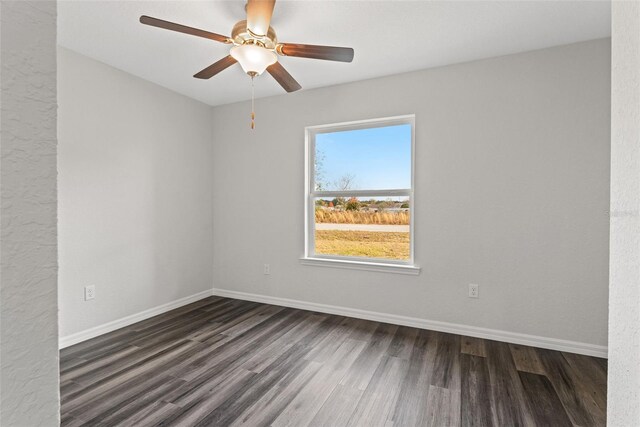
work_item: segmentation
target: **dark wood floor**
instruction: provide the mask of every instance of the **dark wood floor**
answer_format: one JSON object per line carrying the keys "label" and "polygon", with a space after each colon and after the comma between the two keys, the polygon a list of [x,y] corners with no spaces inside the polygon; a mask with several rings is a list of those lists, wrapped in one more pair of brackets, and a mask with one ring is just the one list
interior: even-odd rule
{"label": "dark wood floor", "polygon": [[61,351],[62,426],[148,425],[183,426],[271,425],[383,426],[453,425],[504,426],[530,425],[547,426],[592,426],[605,424],[607,362],[602,359],[318,313],[216,297],[211,297]]}

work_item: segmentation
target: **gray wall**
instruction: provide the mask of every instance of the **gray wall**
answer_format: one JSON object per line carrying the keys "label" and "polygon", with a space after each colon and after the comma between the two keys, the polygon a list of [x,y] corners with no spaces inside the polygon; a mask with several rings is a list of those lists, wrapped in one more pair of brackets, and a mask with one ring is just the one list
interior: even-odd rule
{"label": "gray wall", "polygon": [[[61,312],[60,333],[62,337],[201,292],[210,290],[212,282],[212,216],[211,187],[212,175],[211,108],[203,104],[70,51],[59,48],[59,238],[60,254],[59,299]],[[96,285],[96,299],[86,302],[82,299],[85,285]]]}
{"label": "gray wall", "polygon": [[[249,130],[249,104],[245,102],[215,108],[212,115],[214,150],[213,156],[214,288],[353,308],[604,346],[607,342],[610,120],[610,39],[595,41],[256,100],[256,131]],[[416,277],[299,265],[303,250],[304,126],[399,115],[416,113],[416,183],[415,254],[423,273]],[[467,298],[468,283],[480,283],[480,299]],[[271,263],[271,276],[263,275],[262,264]]]}
{"label": "gray wall", "polygon": [[640,426],[640,73],[640,2],[612,2],[612,110],[611,161],[611,220],[609,330],[608,413],[608,425],[615,427]]}
{"label": "gray wall", "polygon": [[1,107],[0,112],[0,191],[2,196],[0,204],[0,393],[0,426],[57,426],[59,422],[59,397],[57,323],[58,310],[56,289],[57,259],[56,226],[56,1],[1,1],[0,6],[0,64]]}

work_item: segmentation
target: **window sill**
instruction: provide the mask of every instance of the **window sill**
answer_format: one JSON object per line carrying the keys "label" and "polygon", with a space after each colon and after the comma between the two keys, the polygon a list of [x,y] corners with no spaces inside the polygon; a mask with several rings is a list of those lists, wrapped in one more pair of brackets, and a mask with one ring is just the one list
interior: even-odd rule
{"label": "window sill", "polygon": [[340,268],[388,273],[411,275],[419,275],[421,270],[420,267],[411,265],[397,264],[389,264],[373,262],[360,261],[342,260],[320,258],[304,257],[299,259],[302,265],[306,265],[324,267]]}

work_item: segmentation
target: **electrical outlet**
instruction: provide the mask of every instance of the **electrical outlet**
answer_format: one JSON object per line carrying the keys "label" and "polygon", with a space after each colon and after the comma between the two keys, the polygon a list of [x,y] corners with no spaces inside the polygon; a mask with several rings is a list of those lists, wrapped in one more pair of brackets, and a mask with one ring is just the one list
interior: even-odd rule
{"label": "electrical outlet", "polygon": [[479,285],[475,284],[469,284],[469,288],[468,295],[470,298],[479,298]]}
{"label": "electrical outlet", "polygon": [[95,285],[91,285],[89,286],[85,286],[84,291],[84,297],[85,301],[91,300],[95,298]]}
{"label": "electrical outlet", "polygon": [[264,275],[270,275],[270,265],[268,264],[264,264]]}

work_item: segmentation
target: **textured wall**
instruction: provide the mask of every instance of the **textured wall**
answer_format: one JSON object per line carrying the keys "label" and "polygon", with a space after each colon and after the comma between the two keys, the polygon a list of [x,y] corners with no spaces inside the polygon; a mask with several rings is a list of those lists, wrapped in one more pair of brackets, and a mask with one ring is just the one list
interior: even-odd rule
{"label": "textured wall", "polygon": [[608,424],[613,427],[640,426],[640,120],[640,2],[613,1],[612,6],[612,106],[611,169],[611,206],[609,342]]}
{"label": "textured wall", "polygon": [[56,176],[56,2],[2,1],[0,5],[1,74],[0,167],[1,214],[0,275],[0,304],[1,414],[0,423],[3,427],[24,426],[58,426],[59,409],[57,331],[57,309]]}
{"label": "textured wall", "polygon": [[[605,39],[257,100],[255,132],[248,127],[250,105],[242,103],[214,108],[214,286],[218,288],[542,336],[603,346],[607,344],[610,139],[610,40]],[[415,232],[416,260],[423,270],[418,277],[300,265],[298,259],[303,253],[304,126],[416,113],[416,171]],[[480,299],[467,298],[468,283],[479,283]],[[271,263],[271,276],[262,275],[262,264]]]}
{"label": "textured wall", "polygon": [[[59,279],[60,333],[62,337],[211,289],[213,279],[211,263],[213,241],[211,188],[212,170],[211,107],[61,47],[58,55],[59,141],[59,235],[60,269]],[[83,288],[87,285],[96,285],[96,299],[83,301]]]}

